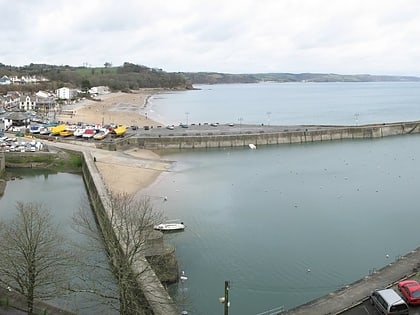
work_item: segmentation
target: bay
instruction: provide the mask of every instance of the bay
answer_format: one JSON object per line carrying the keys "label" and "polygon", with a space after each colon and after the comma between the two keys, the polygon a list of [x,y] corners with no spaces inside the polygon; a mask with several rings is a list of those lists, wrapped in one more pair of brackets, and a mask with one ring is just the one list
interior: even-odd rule
{"label": "bay", "polygon": [[[188,151],[165,153],[163,158],[176,161],[173,171],[164,175],[143,193],[155,196],[166,196],[168,201],[161,206],[169,219],[182,219],[187,226],[186,232],[169,236],[169,240],[175,244],[180,265],[189,277],[175,289],[185,309],[192,314],[220,314],[224,306],[217,299],[223,295],[225,279],[231,282],[229,314],[256,314],[281,306],[288,309],[307,302],[353,282],[380,268],[419,246],[417,225],[420,215],[416,209],[420,200],[415,188],[419,186],[419,134],[383,139],[313,143],[260,147],[256,150],[237,148]],[[267,111],[271,112],[270,123],[283,124],[303,123],[352,124],[419,119],[420,115],[420,85],[416,83],[299,84],[228,85],[204,87],[200,90],[167,94],[153,100],[150,108],[156,116],[182,118],[187,112],[190,120],[196,115],[198,121],[220,121],[235,112],[243,111],[244,122],[268,120]],[[277,108],[275,94],[281,92],[268,89],[281,89],[290,101],[285,110]],[[277,120],[275,113],[281,113],[287,118]],[[225,100],[223,106],[213,100]],[[234,104],[235,111],[226,104]]]}
{"label": "bay", "polygon": [[212,122],[229,123],[289,125],[308,124],[329,124],[352,125],[382,122],[390,122],[414,120],[420,119],[420,82],[378,82],[350,83],[332,82],[330,83],[270,83],[248,84],[202,85],[195,86],[198,90],[170,92],[156,95],[150,99],[148,110],[149,116],[167,125],[189,122],[194,123]]}

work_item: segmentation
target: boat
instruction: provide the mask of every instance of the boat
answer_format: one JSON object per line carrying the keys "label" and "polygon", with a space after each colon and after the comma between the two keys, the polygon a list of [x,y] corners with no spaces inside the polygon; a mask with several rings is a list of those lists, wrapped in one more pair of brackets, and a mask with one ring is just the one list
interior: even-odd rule
{"label": "boat", "polygon": [[59,135],[61,131],[67,130],[65,129],[67,128],[66,124],[62,124],[52,127],[51,128],[51,135],[56,136],[54,135]]}
{"label": "boat", "polygon": [[105,139],[108,134],[109,134],[109,130],[105,128],[101,128],[98,133],[97,133],[92,137],[96,140],[101,140]]}
{"label": "boat", "polygon": [[76,130],[75,130],[73,135],[76,137],[82,137],[83,133],[84,133],[86,128],[76,128]]}
{"label": "boat", "polygon": [[117,127],[112,130],[112,134],[113,133],[117,136],[122,136],[126,133],[127,129],[126,126],[122,125],[118,125]]}
{"label": "boat", "polygon": [[250,145],[249,143],[249,148],[253,150],[257,149],[256,148],[256,145],[251,143]]}
{"label": "boat", "polygon": [[179,221],[180,220],[171,220],[173,221],[168,221],[164,223],[158,224],[154,226],[154,229],[163,232],[171,232],[182,231],[186,228],[185,227],[184,223]]}
{"label": "boat", "polygon": [[74,134],[74,130],[70,129],[65,129],[67,130],[64,130],[59,133],[61,135],[59,136],[65,137],[72,136]]}
{"label": "boat", "polygon": [[95,135],[95,129],[91,128],[86,128],[83,134],[82,133],[82,138],[90,139],[91,138]]}
{"label": "boat", "polygon": [[42,126],[38,125],[33,125],[31,126],[30,127],[29,132],[32,134],[39,134],[40,132],[40,130]]}
{"label": "boat", "polygon": [[46,135],[50,134],[50,129],[44,126],[40,128],[39,134],[42,135]]}

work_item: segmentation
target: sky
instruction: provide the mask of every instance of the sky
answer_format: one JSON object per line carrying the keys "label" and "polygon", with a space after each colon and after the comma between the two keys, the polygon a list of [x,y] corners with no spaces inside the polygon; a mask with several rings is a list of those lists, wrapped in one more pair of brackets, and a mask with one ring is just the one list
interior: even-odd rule
{"label": "sky", "polygon": [[420,0],[181,0],[0,0],[0,63],[17,66],[39,63],[60,65],[101,67],[107,62],[116,67],[128,62],[171,72],[196,72],[205,71],[231,73],[304,72],[354,74],[420,75]]}

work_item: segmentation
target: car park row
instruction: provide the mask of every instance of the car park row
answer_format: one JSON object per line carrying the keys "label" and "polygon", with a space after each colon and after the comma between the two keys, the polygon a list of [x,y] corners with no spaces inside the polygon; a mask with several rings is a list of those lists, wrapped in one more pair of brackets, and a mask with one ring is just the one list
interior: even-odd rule
{"label": "car park row", "polygon": [[43,142],[39,141],[35,141],[35,139],[28,139],[28,141],[24,141],[15,137],[11,138],[10,138],[6,136],[2,136],[4,137],[0,137],[0,152],[34,152],[41,151],[45,150],[45,146]]}

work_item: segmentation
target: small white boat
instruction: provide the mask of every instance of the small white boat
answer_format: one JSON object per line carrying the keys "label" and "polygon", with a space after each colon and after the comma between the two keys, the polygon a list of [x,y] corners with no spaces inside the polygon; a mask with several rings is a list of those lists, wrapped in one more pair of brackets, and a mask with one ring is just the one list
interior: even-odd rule
{"label": "small white boat", "polygon": [[76,128],[76,130],[75,130],[73,135],[76,137],[82,137],[82,136],[84,133],[86,128],[82,128],[78,127],[80,128]]}
{"label": "small white boat", "polygon": [[32,134],[39,134],[40,132],[40,130],[42,126],[38,125],[32,125],[30,128],[29,132]]}
{"label": "small white boat", "polygon": [[255,148],[256,150],[256,145],[251,143],[250,145],[249,143],[249,148],[254,150]]}
{"label": "small white boat", "polygon": [[168,221],[164,223],[159,224],[154,226],[154,229],[163,232],[168,232],[183,231],[185,228],[185,226],[183,222],[179,222],[179,220],[175,220],[177,221]]}

